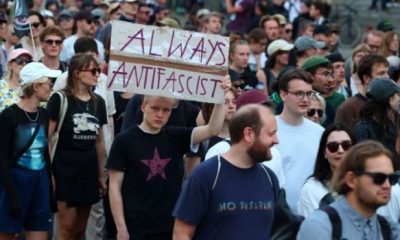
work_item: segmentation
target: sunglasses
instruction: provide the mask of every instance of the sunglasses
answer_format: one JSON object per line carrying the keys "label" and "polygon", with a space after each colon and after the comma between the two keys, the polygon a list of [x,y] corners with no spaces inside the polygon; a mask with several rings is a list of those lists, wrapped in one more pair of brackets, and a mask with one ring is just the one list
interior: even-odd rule
{"label": "sunglasses", "polygon": [[87,24],[91,25],[91,24],[95,23],[95,19],[86,19]]}
{"label": "sunglasses", "polygon": [[373,179],[373,183],[377,185],[382,185],[388,178],[390,185],[394,185],[399,182],[400,177],[400,173],[398,172],[393,173],[388,175],[380,172],[369,172],[359,171],[355,174],[359,176],[363,175],[367,175],[369,176]]}
{"label": "sunglasses", "polygon": [[33,28],[37,28],[42,24],[39,22],[33,22],[35,23],[31,23],[31,25]]}
{"label": "sunglasses", "polygon": [[31,62],[33,62],[31,61],[33,60],[20,57],[18,57],[13,61],[18,65],[25,65]]}
{"label": "sunglasses", "polygon": [[241,88],[239,89],[244,89],[246,85],[245,83],[237,84],[238,83],[234,83],[233,82],[232,87],[236,89]]}
{"label": "sunglasses", "polygon": [[45,43],[49,45],[54,45],[58,46],[62,44],[62,40],[56,40],[48,39],[43,41],[45,42]]}
{"label": "sunglasses", "polygon": [[62,21],[71,21],[72,19],[72,17],[68,16],[61,16],[59,19],[60,23]]}
{"label": "sunglasses", "polygon": [[101,69],[99,68],[94,68],[90,69],[82,70],[79,71],[86,72],[91,72],[91,74],[95,76],[96,74],[100,74],[101,73]]}
{"label": "sunglasses", "polygon": [[346,140],[340,143],[338,142],[330,142],[326,144],[327,149],[332,153],[334,153],[338,151],[340,146],[342,147],[344,151],[346,151],[352,146],[352,142],[350,140]]}
{"label": "sunglasses", "polygon": [[317,114],[320,119],[323,115],[323,110],[321,109],[316,109],[312,108],[307,111],[307,116],[310,117],[314,116],[315,114],[316,112]]}
{"label": "sunglasses", "polygon": [[287,33],[287,34],[292,32],[294,30],[290,29],[285,29],[285,33]]}

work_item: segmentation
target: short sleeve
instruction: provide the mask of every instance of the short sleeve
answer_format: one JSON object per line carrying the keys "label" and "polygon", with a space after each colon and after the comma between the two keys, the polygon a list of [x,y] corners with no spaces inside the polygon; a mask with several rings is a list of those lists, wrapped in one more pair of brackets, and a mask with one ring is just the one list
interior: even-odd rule
{"label": "short sleeve", "polygon": [[126,142],[123,138],[124,135],[118,135],[114,140],[111,147],[108,160],[106,166],[107,169],[117,170],[120,171],[124,171],[127,167],[127,161],[129,158],[129,153],[125,147],[124,142]]}
{"label": "short sleeve", "polygon": [[49,118],[52,120],[53,120],[57,121],[59,116],[60,106],[60,99],[61,101],[59,94],[55,93],[50,97],[50,98],[47,104],[47,110],[49,114]]}
{"label": "short sleeve", "polygon": [[[208,211],[208,206],[209,200],[212,190],[212,186],[207,179],[202,173],[204,173],[205,168],[204,167],[199,171],[195,170],[191,176],[186,180],[184,184],[180,195],[176,204],[172,215],[176,218],[184,221],[189,223],[193,225],[198,225]],[[215,172],[217,168],[215,165]]]}

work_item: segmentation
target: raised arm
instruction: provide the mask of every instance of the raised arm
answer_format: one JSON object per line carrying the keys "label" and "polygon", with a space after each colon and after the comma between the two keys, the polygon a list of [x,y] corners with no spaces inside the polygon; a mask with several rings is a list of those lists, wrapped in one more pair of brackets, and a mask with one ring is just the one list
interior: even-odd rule
{"label": "raised arm", "polygon": [[[224,105],[225,104],[221,103],[220,104],[216,104],[214,107],[208,124],[203,126],[199,126],[193,129],[193,144],[198,144],[202,142],[202,141],[218,134],[221,130],[223,125],[225,112],[224,109]],[[224,90],[225,94],[231,87],[231,83],[229,75],[226,75],[221,84],[221,86]]]}

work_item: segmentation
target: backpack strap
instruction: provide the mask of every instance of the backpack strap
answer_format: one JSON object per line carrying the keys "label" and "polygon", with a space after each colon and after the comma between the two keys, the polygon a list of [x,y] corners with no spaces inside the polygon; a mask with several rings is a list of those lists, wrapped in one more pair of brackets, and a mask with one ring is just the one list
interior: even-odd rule
{"label": "backpack strap", "polygon": [[320,209],[325,212],[328,216],[332,226],[332,239],[335,240],[339,240],[341,239],[342,231],[341,220],[339,215],[337,211],[332,207],[328,205]]}
{"label": "backpack strap", "polygon": [[377,216],[381,229],[381,233],[383,237],[384,240],[389,240],[391,235],[391,230],[390,225],[386,219],[382,216],[378,214]]}
{"label": "backpack strap", "polygon": [[220,155],[217,155],[217,171],[215,179],[213,184],[211,192],[212,191],[213,191],[215,187],[216,186],[220,171],[221,167]]}

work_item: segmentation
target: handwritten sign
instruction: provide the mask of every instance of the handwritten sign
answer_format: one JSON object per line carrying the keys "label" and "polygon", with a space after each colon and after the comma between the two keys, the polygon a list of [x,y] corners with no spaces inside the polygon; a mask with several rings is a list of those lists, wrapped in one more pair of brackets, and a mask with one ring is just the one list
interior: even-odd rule
{"label": "handwritten sign", "polygon": [[228,71],[228,55],[229,41],[227,37],[187,31],[164,27],[149,26],[119,21],[113,21],[108,78],[108,88],[119,91],[127,91],[141,94],[161,96],[205,102],[219,103],[223,102],[224,93],[219,84]]}

